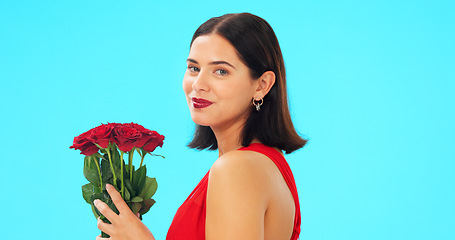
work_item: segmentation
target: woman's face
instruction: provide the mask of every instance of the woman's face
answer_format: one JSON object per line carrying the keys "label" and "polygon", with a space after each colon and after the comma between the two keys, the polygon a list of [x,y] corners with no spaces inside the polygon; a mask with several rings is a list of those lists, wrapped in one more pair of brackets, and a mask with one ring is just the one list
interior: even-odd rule
{"label": "woman's face", "polygon": [[252,101],[255,91],[258,87],[256,81],[251,78],[249,69],[239,58],[234,47],[224,38],[216,34],[210,34],[197,37],[192,44],[187,62],[188,67],[184,76],[183,83],[183,89],[185,93],[192,119],[197,124],[205,126],[218,127],[228,127],[238,123],[243,124],[252,108]]}

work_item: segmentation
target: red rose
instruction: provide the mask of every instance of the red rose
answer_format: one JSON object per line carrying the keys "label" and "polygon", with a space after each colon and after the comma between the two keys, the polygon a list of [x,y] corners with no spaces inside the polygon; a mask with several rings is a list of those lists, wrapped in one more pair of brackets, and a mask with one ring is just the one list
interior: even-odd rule
{"label": "red rose", "polygon": [[124,125],[120,123],[108,123],[108,125],[110,125],[114,127],[114,128]]}
{"label": "red rose", "polygon": [[151,131],[147,129],[146,128],[139,124],[133,123],[126,123],[125,125],[131,126],[132,127],[136,129],[142,133],[149,132]]}
{"label": "red rose", "polygon": [[129,124],[124,124],[133,128],[134,128],[140,132],[141,132],[141,138],[135,143],[135,147],[140,148],[142,148],[153,136],[153,132],[150,130],[145,128],[141,125],[134,123],[127,123]]}
{"label": "red rose", "polygon": [[78,136],[74,138],[73,143],[73,145],[69,148],[71,148],[82,151],[81,152],[81,154],[88,156],[96,153],[100,149],[88,138],[90,135],[92,130],[88,130],[90,131],[85,132]]}
{"label": "red rose", "polygon": [[89,138],[91,141],[97,144],[101,147],[103,148],[107,148],[109,144],[109,142],[112,142],[112,135],[114,127],[114,125],[112,124],[103,124],[91,130],[91,132]]}
{"label": "red rose", "polygon": [[153,152],[156,148],[157,146],[162,147],[164,138],[164,136],[159,134],[155,131],[150,131],[150,138],[147,143],[143,146],[143,150],[149,152]]}
{"label": "red rose", "polygon": [[135,147],[136,143],[140,140],[142,136],[141,132],[131,126],[131,125],[127,124],[123,124],[121,125],[117,125],[114,129],[113,139],[116,144],[121,151],[126,152],[131,151],[133,147]]}

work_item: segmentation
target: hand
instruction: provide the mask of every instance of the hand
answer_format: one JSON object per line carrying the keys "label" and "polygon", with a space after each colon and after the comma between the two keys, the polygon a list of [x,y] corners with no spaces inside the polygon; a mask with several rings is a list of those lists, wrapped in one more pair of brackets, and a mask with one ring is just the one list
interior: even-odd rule
{"label": "hand", "polygon": [[106,184],[106,188],[112,200],[116,207],[120,211],[118,215],[113,211],[109,208],[109,206],[100,200],[96,199],[94,202],[95,207],[112,223],[104,223],[99,217],[98,220],[97,225],[100,230],[110,235],[110,238],[102,238],[101,235],[97,236],[95,240],[103,240],[107,239],[118,240],[155,240],[151,232],[130,209],[123,199],[118,191],[110,184]]}

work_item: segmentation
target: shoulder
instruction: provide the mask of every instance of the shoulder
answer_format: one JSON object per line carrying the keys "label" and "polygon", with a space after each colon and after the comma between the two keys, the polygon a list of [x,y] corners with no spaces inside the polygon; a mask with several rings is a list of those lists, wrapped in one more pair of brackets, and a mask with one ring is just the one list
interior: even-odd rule
{"label": "shoulder", "polygon": [[225,154],[215,161],[210,171],[209,180],[209,193],[218,194],[222,191],[226,193],[231,190],[231,194],[241,194],[243,197],[266,201],[269,189],[266,187],[270,185],[271,178],[271,174],[273,174],[274,163],[265,155],[251,151],[240,151],[236,150]]}
{"label": "shoulder", "polygon": [[267,172],[262,165],[267,162],[272,162],[265,156],[256,152],[246,151],[234,151],[225,154],[214,163],[210,171],[207,191],[206,233],[207,239],[226,239],[227,235],[231,239],[256,239],[254,238],[263,239],[264,227],[264,217],[270,202],[271,191],[267,186],[269,185],[268,181]]}
{"label": "shoulder", "polygon": [[[288,216],[290,220],[291,232],[294,215],[292,210],[294,206],[292,196],[280,172],[274,162],[266,156],[260,153],[252,151],[241,151],[237,150],[225,154],[215,161],[210,171],[208,182],[206,201],[206,239],[264,239],[265,229],[270,232],[271,226],[280,226],[276,228],[281,228],[282,220],[284,215]],[[287,211],[283,211],[283,209],[291,209]]]}
{"label": "shoulder", "polygon": [[221,177],[226,176],[236,176],[246,180],[250,178],[262,178],[267,169],[274,166],[273,162],[266,156],[257,152],[249,151],[242,151],[238,150],[236,151],[228,152],[215,161],[211,169],[211,176],[217,176]]}
{"label": "shoulder", "polygon": [[259,153],[251,151],[247,151],[235,150],[237,151],[232,151],[225,154],[216,160],[212,166],[212,170],[216,171],[223,170],[231,170],[240,168],[245,170],[256,167],[267,158],[267,157]]}

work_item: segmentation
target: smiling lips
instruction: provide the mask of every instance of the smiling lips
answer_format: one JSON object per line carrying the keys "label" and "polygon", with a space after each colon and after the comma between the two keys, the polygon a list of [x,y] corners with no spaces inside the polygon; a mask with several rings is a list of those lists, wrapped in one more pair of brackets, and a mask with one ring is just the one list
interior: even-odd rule
{"label": "smiling lips", "polygon": [[196,108],[204,108],[209,106],[213,103],[205,99],[200,98],[196,98],[194,97],[191,99],[193,103],[193,106]]}

